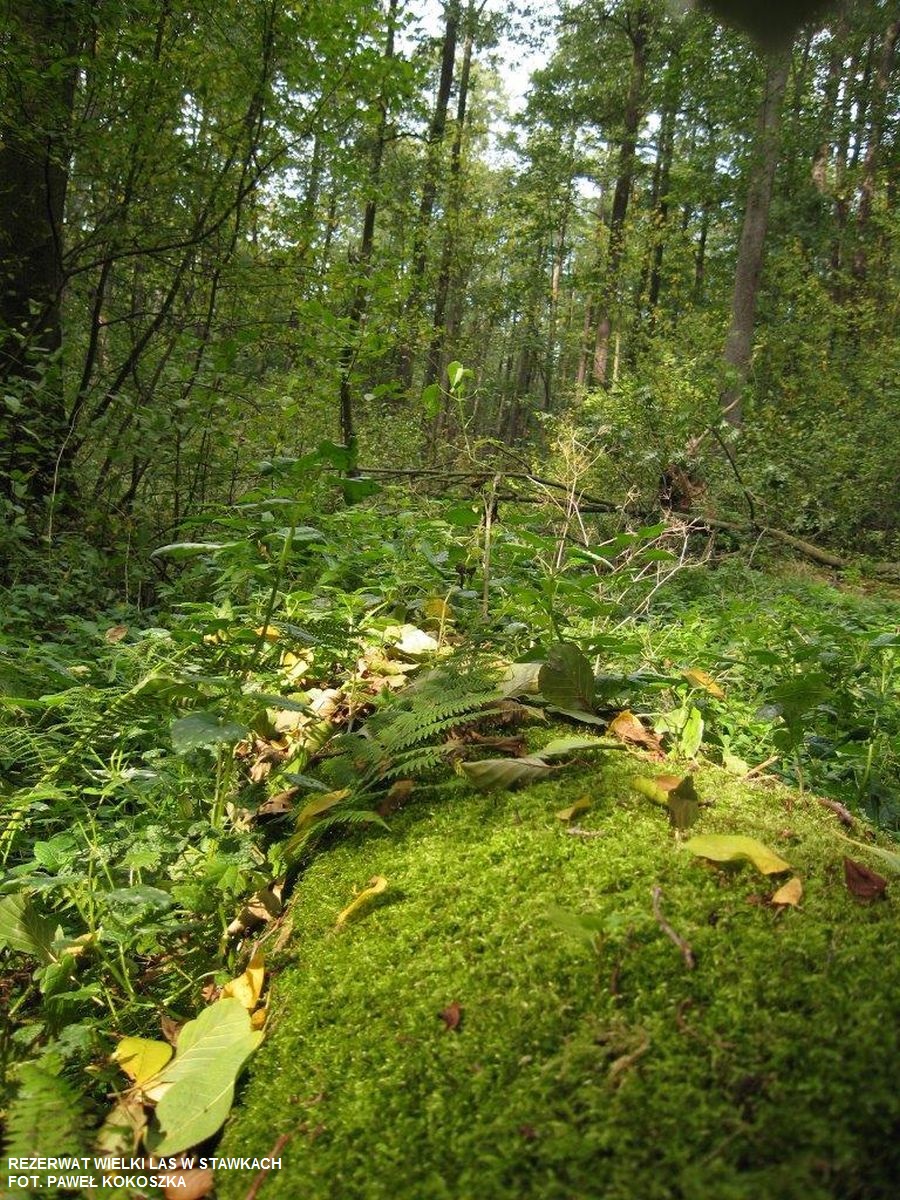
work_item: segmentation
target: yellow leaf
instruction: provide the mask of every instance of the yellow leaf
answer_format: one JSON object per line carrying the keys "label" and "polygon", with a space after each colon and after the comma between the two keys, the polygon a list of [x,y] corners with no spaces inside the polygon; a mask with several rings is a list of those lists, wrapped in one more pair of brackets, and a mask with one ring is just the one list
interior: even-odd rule
{"label": "yellow leaf", "polygon": [[717,861],[747,860],[752,862],[762,874],[774,874],[790,870],[790,865],[762,843],[751,837],[740,835],[708,834],[695,836],[684,843],[685,848],[698,856]]}
{"label": "yellow leaf", "polygon": [[567,822],[571,820],[576,816],[590,809],[592,804],[591,800],[586,794],[578,799],[575,803],[568,807],[560,810],[556,812],[556,816],[560,821]]}
{"label": "yellow leaf", "polygon": [[302,829],[316,818],[332,808],[350,794],[350,788],[339,790],[319,795],[302,809],[297,816],[296,827],[298,831]]}
{"label": "yellow leaf", "polygon": [[342,928],[350,917],[355,913],[373,897],[385,891],[388,885],[387,879],[382,876],[374,876],[365,887],[344,910],[343,909],[336,919],[336,928]]}
{"label": "yellow leaf", "polygon": [[121,641],[128,633],[128,626],[121,624],[113,626],[106,630],[104,637],[105,641],[110,644],[115,644]]}
{"label": "yellow leaf", "polygon": [[423,607],[424,614],[431,619],[444,623],[452,618],[452,612],[450,604],[445,600],[439,597],[434,597],[426,600]]}
{"label": "yellow leaf", "polygon": [[795,876],[790,879],[771,896],[770,901],[773,905],[790,906],[798,906],[802,898],[803,888],[800,878]]}
{"label": "yellow leaf", "polygon": [[278,628],[270,625],[257,627],[254,631],[257,636],[271,642],[278,641],[282,633]]}
{"label": "yellow leaf", "polygon": [[126,1037],[120,1042],[110,1058],[119,1064],[127,1076],[140,1086],[159,1073],[168,1062],[173,1052],[172,1046],[166,1042],[135,1037]]}
{"label": "yellow leaf", "polygon": [[724,691],[708,673],[695,667],[682,671],[682,676],[695,686],[703,689],[715,697],[721,699],[725,697]]}
{"label": "yellow leaf", "polygon": [[221,997],[235,997],[249,1012],[255,1009],[262,991],[265,973],[264,968],[264,958],[261,951],[257,950],[252,956],[247,968],[240,976],[233,979],[222,988]]}
{"label": "yellow leaf", "polygon": [[264,1006],[257,1009],[251,1015],[251,1029],[258,1030],[264,1028],[267,1017],[267,1007]]}

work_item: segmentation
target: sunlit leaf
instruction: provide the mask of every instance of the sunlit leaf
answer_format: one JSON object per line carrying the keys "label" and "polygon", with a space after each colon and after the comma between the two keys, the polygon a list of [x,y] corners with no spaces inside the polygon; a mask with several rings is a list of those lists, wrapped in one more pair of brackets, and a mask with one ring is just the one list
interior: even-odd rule
{"label": "sunlit leaf", "polygon": [[297,816],[296,827],[298,831],[302,829],[324,813],[332,809],[350,794],[350,788],[345,788],[319,796],[307,803]]}
{"label": "sunlit leaf", "polygon": [[263,1032],[252,1030],[249,1013],[237,999],[229,997],[220,999],[202,1011],[198,1018],[185,1024],[180,1032],[175,1057],[160,1077],[164,1090],[160,1096],[155,1111],[155,1123],[147,1138],[148,1149],[156,1156],[170,1156],[199,1144],[219,1129],[230,1111],[236,1078],[244,1062],[262,1041]]}
{"label": "sunlit leaf", "polygon": [[556,812],[556,816],[560,821],[567,822],[571,821],[573,818],[590,809],[593,804],[589,796],[585,795],[578,799],[571,805]]}
{"label": "sunlit leaf", "polygon": [[798,906],[803,896],[803,885],[799,877],[794,876],[774,892],[769,900],[771,904],[779,906]]}
{"label": "sunlit leaf", "polygon": [[166,1066],[173,1054],[173,1047],[167,1042],[136,1037],[126,1037],[119,1042],[111,1057],[134,1083],[142,1085],[155,1076]]}
{"label": "sunlit leaf", "polygon": [[254,952],[245,971],[239,976],[228,982],[223,988],[221,994],[222,998],[235,997],[249,1012],[256,1008],[264,985],[265,973],[264,957],[262,951],[258,949]]}
{"label": "sunlit leaf", "polygon": [[657,757],[664,757],[659,736],[652,731],[647,729],[633,713],[628,710],[623,710],[615,716],[608,726],[609,733],[627,743],[642,745]]}
{"label": "sunlit leaf", "polygon": [[694,686],[705,690],[710,694],[717,698],[724,698],[725,694],[723,690],[715,680],[706,672],[697,668],[689,668],[682,672],[683,676]]}
{"label": "sunlit leaf", "polygon": [[750,861],[762,874],[774,874],[790,870],[790,865],[764,844],[749,836],[724,834],[707,834],[695,836],[684,843],[684,847],[694,855],[719,862],[738,861],[743,860]]}
{"label": "sunlit leaf", "polygon": [[335,924],[337,928],[343,927],[347,921],[376,896],[384,892],[389,884],[385,876],[374,876],[360,893],[355,897],[351,903],[338,914]]}
{"label": "sunlit leaf", "polygon": [[32,903],[27,894],[20,892],[4,897],[0,902],[0,948],[4,947],[30,955],[47,964],[55,959],[51,948],[56,935],[56,926],[54,921],[40,914]]}
{"label": "sunlit leaf", "polygon": [[601,750],[618,749],[617,743],[593,737],[581,736],[554,738],[539,750],[540,757],[545,759],[563,756],[586,750]]}

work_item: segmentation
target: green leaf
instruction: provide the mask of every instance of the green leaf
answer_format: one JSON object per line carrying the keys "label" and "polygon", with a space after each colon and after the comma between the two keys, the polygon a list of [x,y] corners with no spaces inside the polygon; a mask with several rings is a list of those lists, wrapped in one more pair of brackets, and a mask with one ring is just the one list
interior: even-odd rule
{"label": "green leaf", "polygon": [[423,390],[422,395],[422,403],[426,415],[433,418],[437,415],[440,409],[441,388],[438,383],[432,383]]}
{"label": "green leaf", "polygon": [[589,661],[576,645],[566,642],[559,642],[549,648],[547,659],[539,673],[539,685],[544,698],[551,704],[565,710],[580,711],[591,711],[594,705],[595,693],[594,675]]}
{"label": "green leaf", "polygon": [[179,560],[219,553],[224,550],[245,544],[239,541],[228,541],[230,542],[209,543],[183,542],[168,544],[151,551],[151,558],[168,558]]}
{"label": "green leaf", "polygon": [[553,739],[540,749],[539,756],[544,759],[558,757],[585,750],[607,750],[620,748],[621,743],[588,736],[574,736]]}
{"label": "green leaf", "polygon": [[672,790],[668,794],[667,801],[671,826],[678,831],[683,831],[695,823],[699,815],[699,800],[692,775],[688,775]]}
{"label": "green leaf", "polygon": [[450,506],[445,512],[444,519],[450,524],[460,528],[473,528],[479,525],[482,519],[482,507],[464,503]]}
{"label": "green leaf", "polygon": [[298,813],[296,821],[296,830],[300,830],[320,816],[333,808],[350,794],[350,789],[346,788],[341,790],[331,791],[312,800]]}
{"label": "green leaf", "polygon": [[811,672],[804,675],[799,675],[778,686],[771,694],[771,700],[777,705],[783,719],[789,726],[796,725],[805,714],[819,705],[832,695],[832,690],[825,675],[820,672]]}
{"label": "green leaf", "polygon": [[447,367],[447,373],[452,388],[456,387],[458,383],[463,377],[464,368],[462,363],[458,361],[451,361]]}
{"label": "green leaf", "polygon": [[0,903],[0,946],[27,954],[38,959],[45,964],[53,962],[55,958],[51,948],[56,936],[56,926],[54,921],[41,915],[32,904],[27,894],[17,893],[5,897]]}
{"label": "green leaf", "polygon": [[227,997],[219,1000],[204,1010],[197,1019],[187,1023],[180,1032],[174,1060],[161,1074],[153,1092],[160,1095],[155,1111],[155,1123],[147,1139],[148,1149],[157,1157],[177,1154],[204,1141],[221,1127],[231,1108],[235,1082],[243,1064],[263,1039],[263,1032],[252,1030],[250,1014],[237,998]]}
{"label": "green leaf", "polygon": [[591,799],[586,795],[581,797],[571,805],[563,809],[557,811],[555,815],[560,821],[567,822],[571,821],[573,818],[590,809],[592,805]]}
{"label": "green leaf", "polygon": [[573,937],[593,952],[599,952],[603,934],[613,934],[628,922],[622,913],[614,912],[606,914],[596,913],[588,913],[580,914],[556,905],[550,905],[546,913],[548,920],[559,929]]}
{"label": "green leaf", "polygon": [[702,715],[699,709],[692,706],[689,711],[686,721],[679,735],[678,742],[678,748],[680,753],[689,758],[694,758],[698,752],[702,743],[704,728],[704,723]]}
{"label": "green leaf", "polygon": [[228,721],[214,713],[201,711],[188,714],[174,721],[171,728],[171,735],[173,747],[176,753],[183,753],[197,749],[238,742],[246,736],[248,731],[243,725]]}
{"label": "green leaf", "polygon": [[509,789],[525,783],[548,777],[556,769],[538,756],[527,756],[515,759],[491,759],[459,764],[462,771],[478,790]]}
{"label": "green leaf", "polygon": [[381,486],[376,480],[365,477],[345,477],[340,480],[344,500],[346,504],[353,505],[370,496],[378,493],[382,490]]}
{"label": "green leaf", "polygon": [[685,848],[695,855],[719,862],[746,860],[751,862],[763,874],[774,874],[790,870],[790,865],[762,843],[751,837],[740,835],[710,834],[695,836],[684,843]]}

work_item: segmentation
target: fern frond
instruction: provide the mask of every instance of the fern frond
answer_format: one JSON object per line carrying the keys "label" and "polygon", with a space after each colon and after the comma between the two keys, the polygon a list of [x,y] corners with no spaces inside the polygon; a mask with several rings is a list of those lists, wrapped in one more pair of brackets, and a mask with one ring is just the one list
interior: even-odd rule
{"label": "fern frond", "polygon": [[81,1097],[62,1077],[35,1063],[26,1063],[18,1070],[20,1085],[8,1113],[5,1153],[9,1156],[80,1156],[85,1153],[84,1130],[90,1127]]}

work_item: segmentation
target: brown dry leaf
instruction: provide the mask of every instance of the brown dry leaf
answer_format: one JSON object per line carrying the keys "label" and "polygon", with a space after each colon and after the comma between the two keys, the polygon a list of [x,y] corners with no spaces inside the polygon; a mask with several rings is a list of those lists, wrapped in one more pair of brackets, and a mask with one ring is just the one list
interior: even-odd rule
{"label": "brown dry leaf", "polygon": [[884,897],[886,893],[887,881],[882,877],[864,865],[860,863],[845,857],[843,861],[844,865],[844,875],[847,888],[856,899],[863,903],[868,903]]}
{"label": "brown dry leaf", "polygon": [[770,904],[781,906],[798,906],[803,896],[803,889],[802,882],[799,877],[794,876],[772,894]]}
{"label": "brown dry leaf", "polygon": [[176,1020],[163,1014],[160,1018],[160,1028],[163,1035],[168,1042],[174,1046],[177,1042],[178,1036],[183,1023]]}
{"label": "brown dry leaf", "polygon": [[401,779],[394,782],[376,809],[379,815],[383,817],[389,816],[398,810],[406,802],[414,787],[414,781],[410,779]]}
{"label": "brown dry leaf", "polygon": [[167,1200],[199,1200],[211,1192],[214,1184],[214,1173],[210,1168],[190,1169],[167,1173],[166,1178],[171,1181],[164,1189],[163,1193]]}
{"label": "brown dry leaf", "polygon": [[299,787],[291,787],[268,798],[256,811],[256,816],[271,815],[279,815],[290,812],[294,807],[292,801],[299,791]]}
{"label": "brown dry leaf", "polygon": [[652,731],[647,729],[633,713],[628,710],[624,710],[613,718],[608,727],[608,732],[622,741],[628,743],[642,745],[657,759],[662,759],[666,756],[662,750],[660,737]]}
{"label": "brown dry leaf", "polygon": [[459,1031],[463,1014],[463,1010],[461,1006],[458,1002],[453,1002],[440,1012],[439,1016],[448,1031]]}
{"label": "brown dry leaf", "polygon": [[268,1005],[266,1004],[255,1010],[251,1015],[251,1028],[254,1030],[259,1030],[264,1028],[267,1019]]}
{"label": "brown dry leaf", "polygon": [[256,892],[240,910],[236,917],[227,928],[226,933],[229,938],[241,936],[260,924],[266,924],[278,918],[282,910],[282,893],[284,881],[279,880]]}
{"label": "brown dry leaf", "polygon": [[121,641],[128,634],[128,625],[121,624],[108,628],[104,635],[104,640],[109,644],[115,644]]}
{"label": "brown dry leaf", "polygon": [[284,749],[273,744],[257,740],[255,744],[257,755],[248,775],[252,783],[261,782],[267,778],[274,766],[283,762],[287,756]]}
{"label": "brown dry leaf", "polygon": [[691,668],[682,671],[683,677],[696,687],[702,688],[715,697],[721,699],[725,697],[725,693],[718,683],[705,671],[695,668]]}

